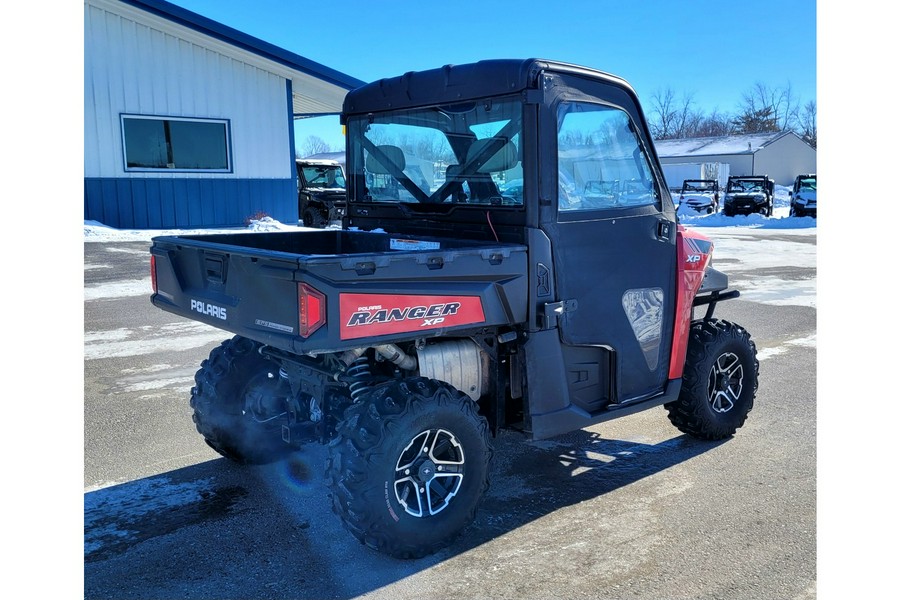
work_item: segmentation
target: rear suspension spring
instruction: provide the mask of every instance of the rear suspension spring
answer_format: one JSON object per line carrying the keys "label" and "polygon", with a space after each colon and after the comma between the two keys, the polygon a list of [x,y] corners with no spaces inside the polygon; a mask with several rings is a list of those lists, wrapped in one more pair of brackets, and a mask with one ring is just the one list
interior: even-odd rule
{"label": "rear suspension spring", "polygon": [[349,386],[351,398],[353,402],[357,402],[360,396],[370,384],[368,380],[371,375],[371,371],[367,357],[363,355],[356,359],[349,367],[346,372],[347,376],[353,380]]}

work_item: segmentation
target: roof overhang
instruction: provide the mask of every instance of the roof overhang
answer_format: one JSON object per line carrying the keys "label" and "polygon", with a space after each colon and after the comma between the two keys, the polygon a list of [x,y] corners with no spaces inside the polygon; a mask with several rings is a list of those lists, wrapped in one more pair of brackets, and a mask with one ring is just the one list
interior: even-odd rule
{"label": "roof overhang", "polygon": [[292,81],[292,93],[293,115],[298,118],[320,115],[341,113],[344,97],[349,90],[362,86],[365,82],[311,60],[165,1],[161,0],[121,0],[110,2],[90,0],[99,4],[117,4],[130,6],[155,17],[180,26],[218,46],[220,51],[238,55],[283,76]]}

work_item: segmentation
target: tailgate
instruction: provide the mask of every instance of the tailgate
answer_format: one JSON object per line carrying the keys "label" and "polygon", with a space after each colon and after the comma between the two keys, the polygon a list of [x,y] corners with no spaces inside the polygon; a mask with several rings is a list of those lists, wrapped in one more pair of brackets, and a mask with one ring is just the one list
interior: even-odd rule
{"label": "tailgate", "polygon": [[295,353],[322,352],[443,334],[448,331],[520,323],[526,320],[527,300],[527,247],[513,244],[453,248],[434,243],[412,251],[390,241],[397,250],[354,254],[302,255],[174,238],[155,238],[151,253],[155,268],[156,292],[150,301],[159,308]]}

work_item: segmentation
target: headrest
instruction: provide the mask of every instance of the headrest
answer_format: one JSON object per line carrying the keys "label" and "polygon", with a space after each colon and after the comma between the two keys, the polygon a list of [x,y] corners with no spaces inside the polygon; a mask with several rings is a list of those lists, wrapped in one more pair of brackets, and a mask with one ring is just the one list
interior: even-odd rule
{"label": "headrest", "polygon": [[[477,171],[479,173],[489,173],[509,170],[515,167],[518,163],[517,149],[514,143],[505,139],[499,149],[491,156],[487,160]],[[470,160],[483,150],[489,144],[499,144],[497,138],[487,138],[483,139],[475,140],[469,148],[467,158]]]}
{"label": "headrest", "polygon": [[[403,171],[406,167],[405,156],[399,147],[391,145],[381,145],[376,147],[380,152],[379,156],[383,155],[386,161],[395,165],[398,170]],[[391,172],[371,151],[366,158],[366,168],[369,173],[378,174],[390,174]]]}

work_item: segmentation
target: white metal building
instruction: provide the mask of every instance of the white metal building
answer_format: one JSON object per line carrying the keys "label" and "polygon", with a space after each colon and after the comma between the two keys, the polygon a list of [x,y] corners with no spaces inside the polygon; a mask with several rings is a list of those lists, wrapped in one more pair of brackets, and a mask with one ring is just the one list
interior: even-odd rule
{"label": "white metal building", "polygon": [[168,228],[238,226],[260,212],[284,222],[298,222],[297,190],[293,130],[294,118],[340,112],[345,93],[364,82],[161,0],[85,0],[84,101],[84,217],[117,228]]}
{"label": "white metal building", "polygon": [[712,163],[729,164],[730,175],[767,175],[780,185],[790,186],[797,175],[816,172],[816,150],[795,133],[790,131],[772,133],[656,141],[655,145],[661,164]]}

